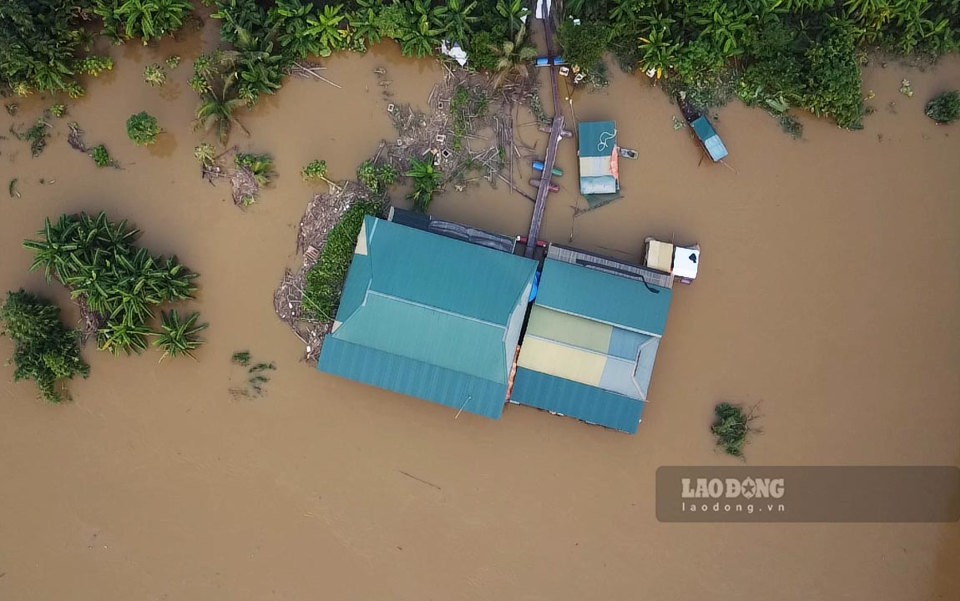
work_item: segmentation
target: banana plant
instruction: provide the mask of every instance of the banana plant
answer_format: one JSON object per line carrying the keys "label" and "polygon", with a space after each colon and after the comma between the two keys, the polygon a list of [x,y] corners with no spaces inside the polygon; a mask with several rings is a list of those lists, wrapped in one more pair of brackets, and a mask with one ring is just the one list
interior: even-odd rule
{"label": "banana plant", "polygon": [[322,11],[313,16],[308,17],[308,22],[311,27],[307,31],[317,39],[319,50],[315,53],[323,57],[331,56],[332,52],[342,48],[346,38],[346,32],[340,28],[340,23],[347,18],[342,12],[342,5],[331,6],[327,4]]}
{"label": "banana plant", "polygon": [[196,359],[192,352],[202,345],[203,341],[198,338],[198,334],[208,327],[207,323],[197,323],[200,315],[197,311],[182,319],[175,308],[168,313],[162,311],[160,331],[153,343],[164,351],[159,361],[167,357],[187,356]]}
{"label": "banana plant", "polygon": [[270,11],[268,19],[268,27],[279,32],[277,38],[282,49],[295,59],[300,60],[309,55],[316,54],[320,51],[320,45],[317,35],[312,31],[310,21],[315,18],[315,6],[311,4],[304,4],[299,0],[278,0],[276,6]]}
{"label": "banana plant", "polygon": [[443,31],[432,26],[428,17],[422,14],[416,24],[405,31],[400,39],[401,49],[403,55],[421,57],[432,55],[439,44]]}
{"label": "banana plant", "polygon": [[465,4],[463,0],[449,0],[446,6],[439,7],[436,11],[438,19],[442,25],[441,29],[450,41],[463,43],[473,32],[474,24],[479,21],[479,17],[472,15],[477,6],[476,0]]}
{"label": "banana plant", "polygon": [[507,20],[510,36],[513,37],[516,31],[520,30],[524,25],[524,18],[530,13],[524,4],[522,0],[498,0],[495,8],[497,13],[502,17]]}

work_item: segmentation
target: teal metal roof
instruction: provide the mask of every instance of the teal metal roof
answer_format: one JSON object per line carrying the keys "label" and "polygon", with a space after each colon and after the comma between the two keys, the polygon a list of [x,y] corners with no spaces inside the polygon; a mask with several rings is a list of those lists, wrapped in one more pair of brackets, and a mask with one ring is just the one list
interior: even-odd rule
{"label": "teal metal roof", "polygon": [[475,377],[464,373],[337,339],[331,335],[325,338],[318,368],[324,372],[355,381],[426,400],[455,409],[473,413],[498,420],[502,413],[508,385]]}
{"label": "teal metal roof", "polygon": [[670,289],[649,285],[650,289],[642,282],[551,259],[545,259],[536,304],[616,326],[649,334],[663,335],[673,293]]}
{"label": "teal metal roof", "polygon": [[578,127],[579,156],[584,157],[610,157],[617,143],[616,132],[616,123],[612,121],[599,121],[597,122],[581,122]]}
{"label": "teal metal roof", "polygon": [[538,408],[632,434],[636,433],[645,406],[644,402],[615,393],[539,372],[519,368],[515,379],[511,399],[521,404]]}
{"label": "teal metal roof", "polygon": [[378,350],[501,383],[506,383],[507,377],[503,327],[450,313],[369,291],[362,311],[357,311],[334,333],[337,339],[367,346]]}
{"label": "teal metal roof", "polygon": [[[531,260],[367,216],[364,230],[367,236],[368,258],[371,263],[370,273],[363,274],[371,290],[438,309],[494,323],[504,323],[516,304],[516,299],[533,275],[537,264]],[[337,319],[342,322],[351,308],[341,304]],[[346,286],[351,286],[352,266]]]}
{"label": "teal metal roof", "polygon": [[514,310],[525,310],[527,299],[524,293],[533,280],[537,265],[535,261],[367,216],[361,233],[365,249],[355,254],[344,287],[335,330],[325,338],[318,367],[321,371],[498,419],[506,396],[507,381],[517,340],[509,340],[508,325]]}

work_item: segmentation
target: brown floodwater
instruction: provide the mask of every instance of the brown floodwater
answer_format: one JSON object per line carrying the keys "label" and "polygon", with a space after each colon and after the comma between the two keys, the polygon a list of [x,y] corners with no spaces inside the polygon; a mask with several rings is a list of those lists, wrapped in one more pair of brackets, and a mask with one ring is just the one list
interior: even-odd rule
{"label": "brown floodwater", "polygon": [[[0,599],[558,599],[808,599],[893,600],[957,599],[958,524],[666,524],[655,519],[654,472],[661,465],[737,465],[716,451],[708,431],[713,405],[721,399],[760,405],[762,433],[746,448],[750,465],[956,464],[960,458],[960,126],[938,127],[922,115],[922,104],[937,91],[960,87],[960,59],[954,56],[923,72],[892,64],[865,68],[865,90],[875,91],[864,130],[851,133],[806,117],[804,139],[794,142],[763,112],[734,104],[718,111],[716,125],[731,152],[729,169],[704,163],[687,130],[673,130],[674,105],[646,80],[613,72],[610,88],[573,99],[576,120],[617,119],[621,145],[639,150],[640,160],[621,162],[623,199],[577,218],[575,143],[563,142],[557,165],[567,171],[547,209],[542,238],[637,260],[646,235],[702,244],[704,261],[696,284],[677,289],[640,433],[632,437],[512,405],[499,423],[323,375],[300,361],[303,346],[273,314],[272,294],[286,265],[295,264],[296,225],[315,188],[301,182],[298,169],[315,157],[327,160],[333,178],[345,179],[393,133],[386,102],[423,104],[444,71],[435,63],[402,59],[394,46],[326,60],[323,75],[342,87],[297,78],[241,119],[253,135],[230,139],[244,149],[274,154],[279,177],[245,213],[230,203],[228,187],[202,181],[191,150],[203,138],[189,126],[196,101],[187,84],[191,60],[217,36],[209,27],[202,35],[148,49],[131,45],[114,50],[118,64],[58,121],[46,151],[37,159],[12,135],[0,141],[0,182],[18,177],[21,199],[0,195],[0,291],[24,287],[67,303],[65,291],[26,271],[32,258],[19,244],[41,227],[45,216],[103,209],[144,229],[142,243],[157,252],[174,253],[201,275],[196,307],[210,324],[197,361],[158,361],[158,352],[120,359],[86,348],[92,377],[69,384],[74,402],[54,406],[38,400],[32,382],[12,383],[12,367],[3,368],[0,388]],[[509,234],[526,233],[533,203],[505,188],[483,185],[439,195],[433,214]],[[228,360],[240,348],[279,366],[261,398],[231,396],[242,375]],[[90,145],[105,143],[124,169],[102,169],[66,144],[66,121],[78,121]],[[137,148],[125,137],[124,120],[143,109],[157,116],[166,132],[155,148]],[[176,52],[185,59],[162,90],[143,83],[143,67]],[[51,99],[23,100],[15,118],[0,113],[0,127],[31,123]],[[517,129],[524,143],[542,150],[547,136],[528,125]],[[913,83],[912,99],[897,92],[903,77]],[[10,357],[11,344],[3,338],[0,357]],[[514,176],[524,189],[528,168]]]}

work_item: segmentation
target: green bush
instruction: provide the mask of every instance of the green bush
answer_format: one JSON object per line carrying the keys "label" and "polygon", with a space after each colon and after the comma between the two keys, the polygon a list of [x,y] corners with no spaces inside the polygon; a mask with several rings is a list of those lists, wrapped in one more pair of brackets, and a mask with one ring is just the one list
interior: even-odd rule
{"label": "green bush", "polygon": [[307,182],[324,181],[328,181],[326,177],[327,175],[328,169],[325,161],[315,159],[312,161],[301,170],[302,179]]}
{"label": "green bush", "polygon": [[601,62],[613,35],[611,28],[601,23],[593,22],[585,22],[578,26],[569,21],[565,21],[561,26],[558,35],[560,43],[563,48],[563,56],[567,63],[580,66],[584,70],[593,70]]}
{"label": "green bush", "polygon": [[5,303],[0,311],[0,319],[4,326],[4,333],[13,340],[15,347],[13,360],[15,365],[14,380],[35,380],[43,398],[51,402],[60,402],[63,397],[57,385],[59,381],[72,378],[77,375],[86,378],[89,374],[89,367],[80,356],[79,339],[77,332],[67,329],[60,320],[60,309],[55,305],[22,290],[15,292],[8,292]]}
{"label": "green bush", "polygon": [[126,123],[126,128],[128,136],[136,145],[150,145],[155,143],[159,135],[162,131],[158,124],[157,119],[145,112],[141,112],[131,116]]}
{"label": "green bush", "polygon": [[710,430],[715,436],[717,446],[723,449],[728,455],[743,458],[743,448],[747,441],[749,435],[760,431],[751,425],[757,417],[755,410],[751,409],[745,411],[742,405],[738,405],[722,402],[715,406],[715,420]]}
{"label": "green bush", "polygon": [[379,216],[382,212],[382,205],[376,202],[360,201],[346,211],[340,221],[331,231],[318,262],[307,275],[303,303],[304,316],[326,322],[331,322],[336,315],[348,271],[352,261],[358,236],[366,216]]}
{"label": "green bush", "polygon": [[98,168],[113,166],[115,161],[110,156],[104,144],[101,144],[91,149],[90,154]]}
{"label": "green bush", "polygon": [[190,0],[94,0],[94,13],[102,18],[104,25],[104,32],[118,42],[140,37],[144,45],[175,33],[183,26],[186,18],[193,10]]}
{"label": "green bush", "polygon": [[268,154],[238,153],[235,158],[235,162],[238,168],[245,169],[251,173],[259,186],[266,186],[270,184],[275,174],[273,167],[273,158]]}
{"label": "green bush", "polygon": [[387,187],[395,183],[398,176],[397,170],[392,165],[377,165],[371,160],[367,160],[358,167],[357,174],[358,181],[370,190],[374,197],[381,198],[386,194]]}
{"label": "green bush", "polygon": [[939,95],[928,102],[925,107],[925,114],[930,118],[939,123],[944,124],[952,123],[960,119],[960,91],[953,90]]}

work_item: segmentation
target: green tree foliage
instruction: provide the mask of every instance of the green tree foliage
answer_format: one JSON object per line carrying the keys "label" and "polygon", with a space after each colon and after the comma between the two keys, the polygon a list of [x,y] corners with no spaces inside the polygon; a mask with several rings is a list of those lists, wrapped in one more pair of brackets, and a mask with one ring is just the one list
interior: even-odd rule
{"label": "green tree foliage", "polygon": [[[766,107],[788,105],[833,118],[841,127],[859,128],[864,113],[859,69],[864,51],[876,47],[901,54],[916,53],[935,56],[960,49],[960,3],[955,0],[652,0],[566,0],[560,34],[565,58],[587,70],[594,68],[605,49],[614,52],[625,70],[645,70],[672,90],[685,89],[691,98],[717,102],[740,80],[738,93],[745,102]],[[572,18],[582,19],[579,27],[572,24]]]}
{"label": "green tree foliage", "polygon": [[954,90],[939,95],[928,102],[925,107],[925,113],[928,117],[941,124],[947,124],[955,122],[960,119],[960,91]]}
{"label": "green tree foliage", "polygon": [[371,160],[367,160],[358,167],[357,174],[357,180],[368,189],[375,199],[384,199],[388,187],[396,182],[398,175],[397,170],[391,165],[385,164],[377,165]]}
{"label": "green tree foliage", "polygon": [[186,18],[194,8],[188,0],[94,0],[94,12],[103,20],[105,33],[117,41],[129,40],[135,38],[141,39],[144,45],[175,33],[182,27]]}
{"label": "green tree foliage", "polygon": [[46,220],[44,229],[39,232],[39,240],[26,240],[23,245],[35,254],[31,270],[42,269],[48,280],[55,278],[69,290],[72,297],[88,308],[102,325],[98,332],[98,346],[115,354],[141,352],[147,348],[147,337],[153,333],[148,325],[154,316],[154,307],[192,298],[195,291],[195,276],[174,257],[155,256],[134,244],[141,231],[131,227],[125,221],[111,222],[103,212],[93,217],[85,213],[61,216],[57,222]]}
{"label": "green tree foliage", "polygon": [[80,356],[78,332],[66,328],[60,320],[60,309],[55,305],[22,290],[7,293],[5,302],[0,310],[0,319],[4,327],[3,332],[13,340],[15,347],[13,360],[15,367],[14,380],[34,380],[37,384],[42,397],[51,402],[60,402],[63,397],[57,382],[79,375],[85,379],[89,374],[89,367]]}
{"label": "green tree foliage", "polygon": [[159,135],[162,131],[158,124],[157,119],[144,111],[131,116],[127,121],[126,126],[128,136],[136,145],[150,145],[155,143]]}
{"label": "green tree foliage", "polygon": [[317,264],[308,272],[302,307],[306,317],[325,322],[332,322],[336,314],[349,268],[352,261],[358,236],[366,216],[380,216],[384,208],[379,202],[360,201],[349,208],[338,223],[331,231]]}
{"label": "green tree foliage", "polygon": [[20,95],[27,95],[33,91],[48,92],[67,92],[72,97],[83,96],[84,90],[76,78],[83,74],[95,74],[113,67],[110,58],[89,56],[91,38],[84,29],[86,11],[90,6],[90,0],[3,0],[0,4],[0,87],[5,87]]}

